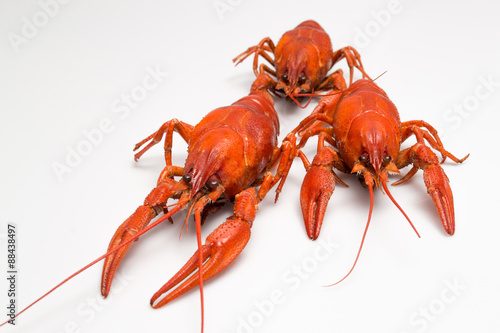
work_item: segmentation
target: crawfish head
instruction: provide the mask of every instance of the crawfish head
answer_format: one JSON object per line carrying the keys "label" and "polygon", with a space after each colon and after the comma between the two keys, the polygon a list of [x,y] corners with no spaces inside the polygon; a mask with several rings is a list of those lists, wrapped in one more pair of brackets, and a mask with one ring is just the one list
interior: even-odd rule
{"label": "crawfish head", "polygon": [[351,173],[356,173],[364,178],[365,182],[373,179],[377,187],[381,181],[387,181],[387,172],[400,173],[394,162],[398,156],[399,150],[399,142],[397,133],[394,133],[393,126],[389,120],[379,113],[368,111],[356,117],[353,121],[345,142],[343,156],[345,161],[352,169]]}
{"label": "crawfish head", "polygon": [[292,96],[304,92],[311,92],[311,75],[307,66],[308,55],[306,50],[300,49],[299,50],[288,55],[283,62],[279,62],[277,70],[278,83],[275,88],[278,90],[283,90],[287,96]]}
{"label": "crawfish head", "polygon": [[[300,40],[295,43],[290,43],[277,60],[276,74],[278,79],[276,90],[281,90],[289,97],[293,99],[297,94],[305,93],[309,93],[319,85],[326,75],[329,69],[333,65],[326,59],[324,59],[310,43]],[[306,44],[304,45],[295,45],[297,44]]]}
{"label": "crawfish head", "polygon": [[[245,160],[244,152],[240,149],[234,147],[244,146],[243,139],[230,129],[224,129],[210,130],[202,134],[198,140],[189,148],[189,153],[184,168],[183,181],[191,186],[191,197],[193,197],[198,193],[203,193],[207,194],[213,192],[221,194],[224,193],[226,197],[230,198],[241,191],[241,188],[248,184],[243,184],[245,167],[241,161]],[[240,143],[240,145],[234,145],[235,141]]]}
{"label": "crawfish head", "polygon": [[277,46],[275,54],[276,58],[276,74],[278,81],[275,89],[284,91],[285,94],[293,99],[297,94],[310,92],[318,86],[324,79],[328,71],[333,65],[332,54],[333,54],[331,41],[329,37],[320,25],[314,21],[305,21],[296,28],[284,34]]}

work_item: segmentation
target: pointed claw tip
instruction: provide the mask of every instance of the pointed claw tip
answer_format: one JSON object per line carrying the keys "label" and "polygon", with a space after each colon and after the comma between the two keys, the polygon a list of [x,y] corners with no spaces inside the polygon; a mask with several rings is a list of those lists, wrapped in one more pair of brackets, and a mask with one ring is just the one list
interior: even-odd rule
{"label": "pointed claw tip", "polygon": [[162,289],[158,290],[152,297],[150,301],[150,305],[153,309],[157,309],[162,307],[177,297],[170,297],[169,288],[163,289],[166,285],[162,288]]}
{"label": "pointed claw tip", "polygon": [[315,216],[312,220],[307,220],[306,223],[306,229],[307,235],[309,239],[314,241],[315,240],[319,237],[320,231],[321,231],[322,221],[317,221]]}
{"label": "pointed claw tip", "polygon": [[[445,230],[448,235],[452,236],[454,233],[455,231],[454,222],[451,218],[451,220],[442,220],[442,223]],[[449,219],[450,219],[450,217],[446,217]]]}
{"label": "pointed claw tip", "polygon": [[470,155],[470,153],[468,154],[463,158],[458,161],[458,163],[461,163],[465,161]]}
{"label": "pointed claw tip", "polygon": [[101,294],[104,299],[106,299],[107,298],[109,294],[108,282],[107,280],[102,282],[101,290]]}
{"label": "pointed claw tip", "polygon": [[150,306],[154,309],[158,309],[158,299],[153,297],[150,301]]}
{"label": "pointed claw tip", "polygon": [[315,238],[311,229],[306,226],[306,230],[308,239],[313,240],[315,240]]}

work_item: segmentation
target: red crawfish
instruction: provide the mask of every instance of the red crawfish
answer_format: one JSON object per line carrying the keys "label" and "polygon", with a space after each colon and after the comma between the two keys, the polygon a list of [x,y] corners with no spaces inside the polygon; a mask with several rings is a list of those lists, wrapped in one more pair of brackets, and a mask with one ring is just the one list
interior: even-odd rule
{"label": "red crawfish", "polygon": [[[312,114],[304,119],[300,124],[288,137],[295,137],[296,132],[302,137],[296,149],[302,148],[311,136],[318,136],[318,152],[311,164],[300,150],[297,154],[302,158],[307,170],[300,192],[300,202],[308,237],[314,240],[319,236],[328,202],[335,188],[336,181],[346,186],[335,173],[335,169],[346,173],[355,174],[363,185],[369,188],[370,204],[368,219],[356,260],[350,271],[341,281],[351,273],[357,262],[369,225],[373,208],[373,188],[379,188],[384,191],[408,220],[415,230],[410,220],[391,195],[387,186],[389,174],[399,174],[401,168],[412,165],[411,170],[392,185],[402,184],[416,174],[419,169],[423,170],[423,176],[427,191],[432,198],[446,232],[450,235],[454,235],[455,223],[453,196],[448,179],[432,147],[442,155],[442,164],[447,157],[457,163],[462,163],[469,155],[461,159],[455,157],[445,149],[436,130],[429,124],[421,120],[401,122],[398,111],[385,92],[372,81],[363,79],[353,83],[349,88],[322,98]],[[416,137],[416,143],[409,148],[401,149],[401,144],[411,137]]]}
{"label": "red crawfish", "polygon": [[[328,74],[333,65],[345,58],[350,70],[350,84],[353,79],[353,67],[358,68],[362,73],[364,78],[369,78],[364,70],[359,53],[351,46],[344,47],[334,52],[330,38],[321,26],[313,20],[308,20],[300,24],[295,28],[285,33],[281,38],[276,46],[269,37],[263,39],[258,45],[250,47],[244,52],[232,60],[238,64],[254,53],[253,69],[256,76],[266,72],[274,76],[277,80],[273,89],[275,93],[284,95],[296,101],[297,94],[326,91],[334,88],[339,89],[339,80],[343,81],[343,75],[340,69],[329,75]],[[273,68],[262,63],[259,67],[258,60],[259,56],[263,57]]]}
{"label": "red crawfish", "polygon": [[[164,146],[166,166],[161,173],[156,186],[132,215],[120,225],[109,243],[108,252],[72,275],[19,313],[23,312],[79,273],[105,258],[102,276],[101,292],[104,297],[108,295],[115,273],[133,241],[150,229],[171,217],[180,210],[189,207],[186,220],[194,213],[197,235],[198,249],[181,270],[170,279],[150,300],[153,308],[161,307],[196,286],[200,287],[202,311],[202,332],[204,323],[203,282],[217,274],[231,263],[247,244],[258,204],[266,194],[280,179],[292,155],[285,146],[278,147],[279,122],[271,94],[267,90],[274,80],[264,73],[253,83],[250,94],[229,106],[216,109],[209,113],[195,126],[173,119],[163,124],[158,131],[136,145],[135,151],[148,141],[146,146],[135,155],[136,160],[165,136]],[[211,233],[202,245],[200,230],[204,217],[229,201],[234,201],[234,214]],[[188,153],[184,167],[173,166],[171,153],[173,132],[178,133],[188,144]],[[167,206],[167,200],[178,199],[176,204]],[[269,170],[278,163],[278,169],[275,175]],[[150,224],[155,217],[163,213],[162,217]]]}

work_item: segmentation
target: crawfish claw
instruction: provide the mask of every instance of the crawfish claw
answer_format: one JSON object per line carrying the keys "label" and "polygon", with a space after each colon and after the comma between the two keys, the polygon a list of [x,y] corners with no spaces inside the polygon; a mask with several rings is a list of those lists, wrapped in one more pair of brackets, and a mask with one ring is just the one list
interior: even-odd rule
{"label": "crawfish claw", "polygon": [[185,200],[181,197],[178,206],[167,213],[165,205],[168,199],[177,191],[185,189],[185,184],[176,182],[166,176],[170,174],[167,168],[162,172],[160,184],[152,190],[145,200],[143,205],[139,206],[133,214],[128,219],[124,221],[116,231],[111,240],[108,247],[108,252],[118,247],[122,247],[104,259],[105,260],[102,273],[101,288],[101,292],[102,296],[107,297],[109,293],[114,276],[120,264],[132,243],[123,245],[144,231],[153,218],[155,218],[162,210],[166,213],[164,217],[170,219],[171,215],[180,209],[185,205]]}
{"label": "crawfish claw", "polygon": [[[154,308],[159,308],[198,285],[199,281],[198,272],[198,266],[200,250],[203,262],[202,271],[202,278],[204,282],[215,275],[226,267],[236,258],[246,245],[250,237],[250,223],[239,218],[230,218],[212,232],[207,238],[205,243],[188,261],[159,291],[154,294],[151,300],[151,306]],[[163,295],[168,292],[166,296]],[[171,289],[177,286],[177,288]]]}
{"label": "crawfish claw", "polygon": [[332,167],[338,157],[335,151],[329,147],[325,147],[317,154],[307,172],[301,187],[300,198],[301,207],[308,237],[313,240],[317,239],[319,235],[323,221],[325,212],[330,198],[335,188],[335,182],[336,178],[334,173]]}
{"label": "crawfish claw", "polygon": [[418,143],[408,149],[401,151],[399,159],[399,166],[404,166],[413,163],[413,168],[408,174],[396,183],[399,184],[409,179],[416,172],[417,168],[424,170],[424,180],[428,194],[432,197],[444,228],[449,235],[453,235],[455,230],[455,222],[453,196],[452,191],[449,184],[449,180],[440,164],[439,159],[431,149],[423,144]]}
{"label": "crawfish claw", "polygon": [[439,164],[431,164],[424,169],[424,180],[428,193],[432,198],[436,207],[443,225],[446,231],[449,235],[453,235],[455,230],[455,224],[454,207],[452,191],[450,187],[448,178],[442,168]]}
{"label": "crawfish claw", "polygon": [[[148,224],[157,214],[153,208],[142,204],[125,222],[124,221],[116,231],[108,247],[108,251],[118,246],[131,238],[141,230],[145,228]],[[128,250],[132,244],[132,242],[117,251],[105,259],[101,283],[101,292],[102,296],[107,297],[109,293],[114,276],[120,263],[123,259]]]}
{"label": "crawfish claw", "polygon": [[335,185],[335,180],[333,174],[329,171],[320,166],[312,166],[307,173],[301,188],[300,197],[300,201],[306,229],[308,237],[313,240],[318,238],[323,221],[325,212],[331,195],[332,195]]}

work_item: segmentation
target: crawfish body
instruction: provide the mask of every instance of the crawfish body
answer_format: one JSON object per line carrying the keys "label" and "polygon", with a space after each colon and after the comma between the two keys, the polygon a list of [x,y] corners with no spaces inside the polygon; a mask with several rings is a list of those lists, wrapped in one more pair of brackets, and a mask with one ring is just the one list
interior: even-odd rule
{"label": "crawfish body", "polygon": [[[389,173],[400,173],[401,168],[412,165],[412,169],[393,185],[401,184],[413,176],[419,169],[423,170],[425,185],[434,202],[444,228],[448,234],[453,235],[455,228],[453,197],[448,178],[441,166],[438,158],[431,148],[440,152],[444,161],[447,157],[458,163],[463,162],[469,155],[460,160],[445,150],[436,130],[430,125],[422,120],[401,122],[397,109],[385,92],[372,81],[363,79],[355,82],[347,89],[341,92],[323,97],[311,115],[305,118],[291,134],[299,133],[302,137],[297,147],[302,148],[311,136],[318,135],[318,153],[310,164],[302,153],[301,156],[307,169],[300,195],[302,211],[309,238],[316,239],[319,235],[328,202],[335,188],[336,180],[345,185],[335,173],[335,169],[358,176],[362,184],[370,189],[370,206],[368,220],[356,261],[350,271],[342,280],[349,275],[357,261],[367,232],[373,207],[373,188],[381,188],[401,211],[416,231],[408,217],[392,197],[387,186]],[[414,135],[417,142],[409,148],[400,150],[401,144]]]}
{"label": "crawfish body", "polygon": [[[266,74],[259,76],[253,84],[250,93],[229,106],[218,108],[210,112],[195,126],[173,119],[165,123],[154,133],[137,144],[134,151],[146,144],[135,156],[136,161],[149,149],[164,139],[165,167],[161,172],[155,187],[131,216],[118,227],[109,244],[107,252],[70,276],[18,313],[22,313],[80,273],[104,259],[101,284],[101,295],[108,297],[114,276],[132,243],[142,235],[167,219],[173,223],[172,217],[182,209],[189,207],[185,222],[193,214],[195,220],[198,249],[182,268],[151,297],[151,307],[158,308],[175,299],[194,287],[199,286],[201,301],[202,333],[204,327],[203,282],[217,274],[231,263],[244,248],[249,240],[257,206],[271,188],[279,181],[281,187],[292,160],[292,147],[288,145],[276,146],[279,133],[279,122],[272,97],[268,90],[274,80]],[[203,245],[201,238],[201,224],[208,214],[212,213],[229,201],[234,202],[233,214],[207,237]],[[171,153],[174,132],[178,133],[188,144],[188,152],[184,167],[173,165]],[[178,199],[177,203],[167,205],[168,199]],[[269,170],[278,164],[276,175]],[[153,222],[151,221],[161,213],[165,214]]]}
{"label": "crawfish body", "polygon": [[[163,124],[160,129],[138,144],[136,150],[148,141],[147,145],[135,155],[136,161],[146,151],[165,137],[165,156],[166,166],[160,175],[157,186],[150,194],[145,201],[116,231],[110,243],[103,270],[101,290],[103,296],[107,297],[115,273],[120,263],[130,246],[130,241],[134,239],[146,229],[170,217],[183,208],[190,206],[186,219],[192,214],[195,218],[198,244],[198,250],[188,261],[151,299],[151,305],[155,308],[161,307],[199,284],[202,303],[202,331],[203,329],[203,282],[217,274],[234,260],[248,243],[257,205],[282,176],[279,172],[275,176],[269,171],[281,155],[280,165],[290,162],[281,153],[287,149],[277,148],[277,137],[279,133],[279,122],[272,98],[267,89],[273,80],[266,74],[262,74],[252,85],[251,93],[229,106],[216,109],[210,112],[195,127],[174,119]],[[206,216],[221,207],[225,202],[234,200],[234,214],[230,217],[207,237],[205,244],[202,244],[200,231],[201,225]],[[177,131],[188,144],[188,153],[184,167],[174,166],[171,159],[172,133]],[[165,215],[149,226],[150,220],[163,211]],[[167,206],[167,202],[171,198],[178,199],[177,204]],[[258,192],[254,189],[260,186]]]}
{"label": "crawfish body", "polygon": [[279,121],[271,99],[265,96],[266,93],[256,92],[239,100],[230,106],[217,109],[206,115],[195,127],[192,133],[188,150],[183,176],[192,178],[192,193],[198,192],[207,182],[211,177],[220,180],[225,190],[225,196],[231,198],[251,185],[268,165],[277,143],[277,137],[279,133]]}
{"label": "crawfish body", "polygon": [[[334,52],[330,38],[323,28],[316,22],[311,19],[300,24],[295,28],[285,33],[281,38],[276,46],[269,37],[265,38],[257,45],[249,48],[233,60],[237,65],[253,53],[254,55],[253,69],[256,76],[266,72],[274,76],[276,80],[273,91],[279,95],[283,94],[291,99],[295,99],[297,95],[314,91],[319,92],[334,89],[342,89],[346,87],[341,69],[329,75],[328,74],[333,65],[345,57],[350,69],[350,83],[353,78],[353,67],[357,68],[363,73],[363,77],[368,77],[363,68],[359,53],[353,48],[348,46]],[[263,64],[259,65],[258,60],[259,56],[263,57],[273,68]]]}

